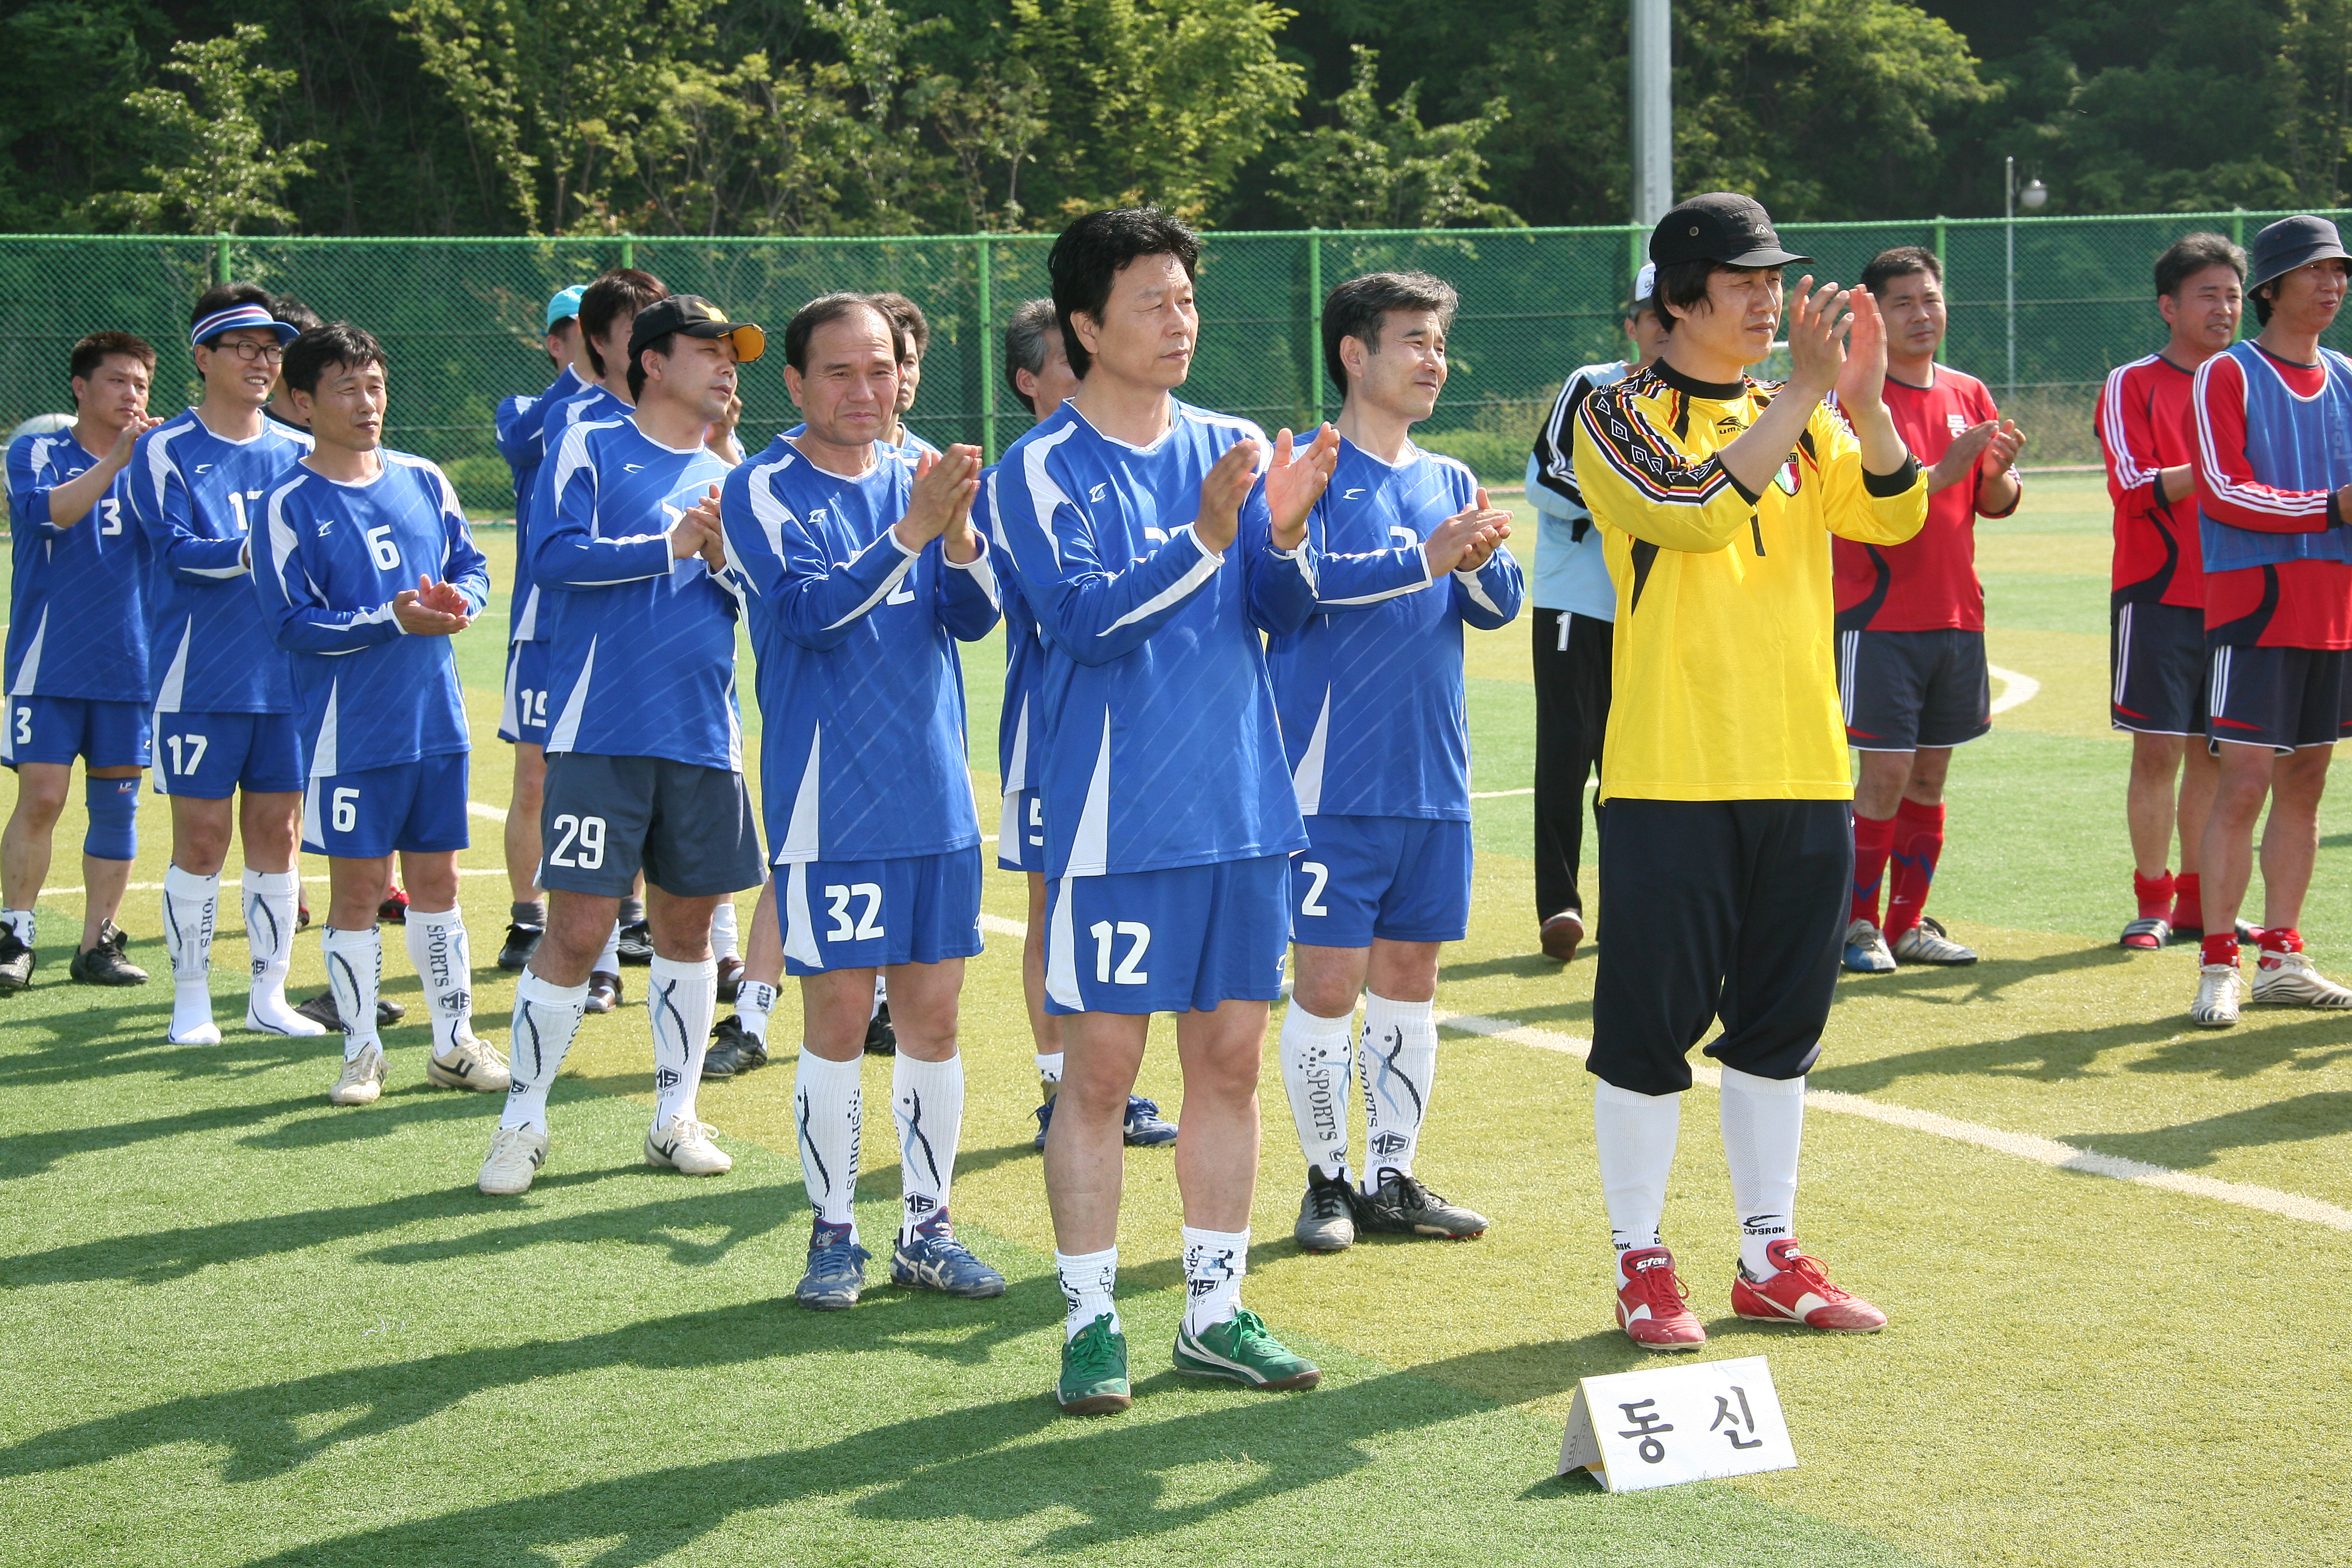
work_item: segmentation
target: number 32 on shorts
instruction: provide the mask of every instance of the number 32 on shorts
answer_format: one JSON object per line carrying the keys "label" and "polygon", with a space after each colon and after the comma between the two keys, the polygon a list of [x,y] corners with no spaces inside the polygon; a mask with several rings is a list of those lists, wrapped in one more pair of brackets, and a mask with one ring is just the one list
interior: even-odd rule
{"label": "number 32 on shorts", "polygon": [[[1148,984],[1150,976],[1141,966],[1152,938],[1149,926],[1141,922],[1104,921],[1093,923],[1088,929],[1096,942],[1096,977],[1097,984]],[[1123,940],[1129,944],[1114,970],[1113,960],[1115,941]]]}

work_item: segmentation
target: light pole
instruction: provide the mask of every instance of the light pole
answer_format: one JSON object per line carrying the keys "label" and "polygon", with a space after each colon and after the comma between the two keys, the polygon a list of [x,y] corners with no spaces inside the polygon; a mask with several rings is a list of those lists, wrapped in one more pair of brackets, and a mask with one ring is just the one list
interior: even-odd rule
{"label": "light pole", "polygon": [[1632,221],[1640,230],[1654,226],[1673,204],[1671,69],[1670,26],[1672,0],[1632,0],[1630,19]]}
{"label": "light pole", "polygon": [[2015,180],[2015,156],[2005,157],[2005,304],[2007,347],[2007,392],[2012,402],[2015,395],[2017,369],[2015,278],[2015,209],[2021,199],[2029,211],[2039,209],[2047,200],[2048,189],[2038,177],[2031,177],[2021,192]]}

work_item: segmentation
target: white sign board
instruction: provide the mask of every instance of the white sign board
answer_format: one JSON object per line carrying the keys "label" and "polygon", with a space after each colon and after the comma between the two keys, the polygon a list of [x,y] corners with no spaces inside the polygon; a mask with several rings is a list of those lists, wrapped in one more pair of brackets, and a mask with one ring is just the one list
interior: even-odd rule
{"label": "white sign board", "polygon": [[1764,1356],[1645,1368],[1581,1380],[1572,1403],[1558,1473],[1583,1468],[1612,1492],[1643,1489],[1689,1481],[1795,1468],[1798,1462]]}

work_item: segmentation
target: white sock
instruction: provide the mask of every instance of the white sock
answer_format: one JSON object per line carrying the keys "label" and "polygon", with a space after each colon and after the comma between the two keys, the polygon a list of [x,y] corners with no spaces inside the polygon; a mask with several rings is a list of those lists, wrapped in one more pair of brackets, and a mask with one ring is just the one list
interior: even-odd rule
{"label": "white sock", "polygon": [[1057,1274],[1067,1306],[1066,1320],[1066,1342],[1076,1338],[1100,1315],[1110,1315],[1112,1332],[1122,1331],[1123,1327],[1115,1304],[1114,1294],[1118,1264],[1118,1250],[1116,1247],[1084,1255],[1055,1254]]}
{"label": "white sock", "polygon": [[405,918],[404,935],[407,953],[421,983],[432,1026],[434,1055],[445,1055],[459,1042],[471,1039],[470,945],[460,909],[436,913],[420,912],[412,906]]}
{"label": "white sock", "polygon": [[322,952],[333,997],[342,1023],[345,1061],[356,1060],[369,1045],[382,1047],[378,1035],[377,1010],[382,964],[382,942],[379,930],[374,925],[359,931],[346,931],[329,926],[322,929]]}
{"label": "white sock", "polygon": [[1349,1103],[1353,1068],[1354,1011],[1332,1019],[1311,1014],[1293,997],[1279,1033],[1278,1054],[1282,1079],[1306,1162],[1328,1178],[1349,1181],[1351,1170],[1349,1150]]}
{"label": "white sock", "polygon": [[0,922],[15,932],[20,942],[29,948],[36,947],[36,915],[33,910],[0,910]]}
{"label": "white sock", "polygon": [[1411,1175],[1432,1089],[1438,1044],[1432,1001],[1399,1002],[1368,993],[1360,1072],[1367,1112],[1365,1178],[1366,1190],[1376,1188],[1384,1170]]}
{"label": "white sock", "polygon": [[509,1098],[499,1121],[502,1128],[535,1127],[548,1131],[548,1094],[580,1026],[584,1012],[588,986],[555,986],[527,969],[518,983],[509,1047],[511,1078]]}
{"label": "white sock", "polygon": [[901,1050],[894,1059],[892,1098],[902,1155],[902,1212],[900,1240],[910,1239],[917,1226],[948,1210],[964,1102],[964,1071],[960,1054],[942,1062],[919,1061]]}
{"label": "white sock", "polygon": [[740,959],[740,943],[737,912],[732,901],[722,900],[715,907],[710,933],[710,942],[715,960]]}
{"label": "white sock", "polygon": [[217,1044],[220,1037],[213,1022],[209,992],[209,963],[217,911],[219,875],[198,877],[172,865],[166,868],[163,901],[164,935],[173,972],[174,995],[170,1038],[180,1043]]}
{"label": "white sock", "polygon": [[819,1057],[803,1047],[798,1059],[794,1087],[794,1109],[805,1187],[820,1224],[849,1226],[851,1240],[857,1240],[854,1205],[862,1118],[860,1061],[835,1062]]}
{"label": "white sock", "polygon": [[1741,1265],[1750,1277],[1759,1280],[1778,1271],[1766,1254],[1772,1243],[1793,1237],[1793,1215],[1803,1123],[1805,1079],[1771,1079],[1727,1068],[1722,1069],[1720,1098],[1721,1129],[1741,1237]]}
{"label": "white sock", "polygon": [[1617,1253],[1658,1246],[1667,1185],[1678,1138],[1681,1095],[1646,1096],[1596,1079],[1594,1108],[1595,1139],[1604,1201]]}
{"label": "white sock", "polygon": [[1056,1097],[1064,1070],[1065,1057],[1061,1051],[1049,1053],[1035,1053],[1034,1060],[1041,1086],[1041,1100],[1049,1101]]}
{"label": "white sock", "polygon": [[646,1005],[653,1036],[656,1102],[653,1124],[657,1131],[678,1118],[696,1119],[698,1086],[716,1005],[717,965],[715,959],[690,963],[655,956],[651,965]]}
{"label": "white sock", "polygon": [[738,1017],[743,1030],[765,1047],[772,1012],[779,995],[777,987],[767,984],[746,980],[740,984],[736,1005]]}
{"label": "white sock", "polygon": [[1193,1333],[1231,1320],[1238,1310],[1240,1283],[1246,1271],[1250,1231],[1220,1232],[1183,1226],[1183,1266],[1189,1292],[1183,1324]]}
{"label": "white sock", "polygon": [[617,921],[593,968],[596,972],[617,975],[620,970],[618,949],[620,926]]}
{"label": "white sock", "polygon": [[247,1026],[276,1033],[307,1036],[324,1034],[323,1027],[294,1012],[286,1003],[285,993],[298,918],[299,878],[297,872],[262,873],[247,868],[241,878],[242,907],[251,959],[251,980]]}

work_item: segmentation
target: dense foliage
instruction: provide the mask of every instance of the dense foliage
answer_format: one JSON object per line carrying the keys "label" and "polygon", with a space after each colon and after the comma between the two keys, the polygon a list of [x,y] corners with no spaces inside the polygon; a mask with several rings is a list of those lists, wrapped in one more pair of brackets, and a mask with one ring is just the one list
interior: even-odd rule
{"label": "dense foliage", "polygon": [[[0,21],[14,90],[0,100],[0,230],[149,229],[185,232],[836,234],[1051,227],[1067,210],[1143,196],[1225,227],[1622,222],[1627,173],[1625,0],[19,0]],[[2050,183],[2053,212],[2341,204],[2352,181],[2352,0],[1719,0],[1675,7],[1676,186],[1751,188],[1788,218],[1997,213],[2004,154]]]}

